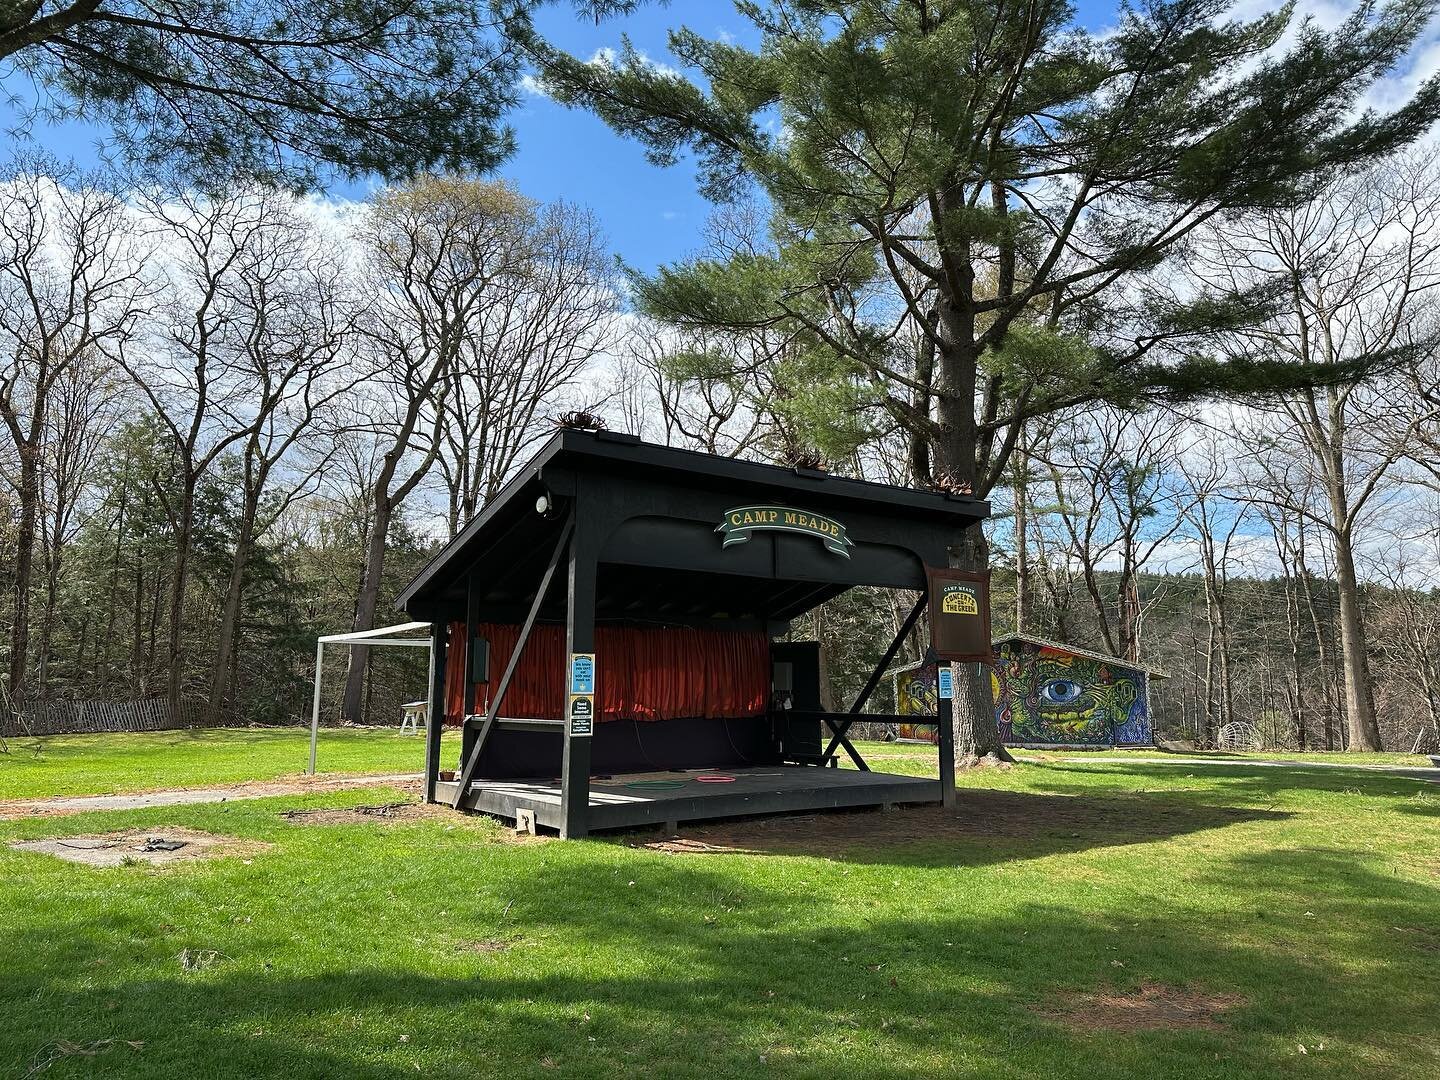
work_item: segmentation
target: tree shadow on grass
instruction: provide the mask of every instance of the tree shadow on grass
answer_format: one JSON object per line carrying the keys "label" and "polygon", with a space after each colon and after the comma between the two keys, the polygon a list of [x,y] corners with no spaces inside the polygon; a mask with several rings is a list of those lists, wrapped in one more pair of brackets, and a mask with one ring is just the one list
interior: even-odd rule
{"label": "tree shadow on grass", "polygon": [[[1314,1033],[1364,1048],[1371,1075],[1403,1075],[1398,1047],[1430,1027],[1429,1015],[1395,1014],[1378,1033],[1371,1010],[1374,985],[1326,967],[1324,951],[1279,950],[1205,927],[1205,913],[1140,904],[1133,910],[1086,910],[1084,903],[1017,901],[983,913],[929,903],[898,913],[888,891],[883,917],[864,916],[883,881],[858,882],[841,897],[822,895],[794,874],[762,876],[733,862],[627,855],[618,874],[613,847],[593,844],[568,861],[526,852],[517,869],[516,943],[507,951],[478,955],[454,953],[450,939],[490,927],[416,923],[388,942],[363,925],[350,940],[305,919],[232,929],[213,963],[183,971],[174,942],[117,935],[112,920],[143,921],[143,913],[80,916],[57,908],[29,913],[16,936],[0,997],[8,1022],[0,1032],[0,1062],[18,1076],[57,1047],[107,1045],[92,1058],[74,1053],[56,1058],[45,1076],[346,1078],[375,1080],[419,1073],[430,1076],[913,1076],[920,1072],[993,1078],[1292,1076],[1296,1038]],[[1149,981],[1233,993],[1241,1003],[1221,1018],[1225,1032],[1164,1030],[1119,1036],[1045,1018],[1045,1007],[1059,991],[1100,987],[1123,993]],[[1394,957],[1371,933],[1383,918],[1418,923],[1430,897],[1391,889],[1380,912],[1360,915],[1349,959],[1361,969]],[[428,898],[443,881],[461,895],[466,866],[450,864],[410,886]],[[1247,867],[1282,889],[1295,867],[1284,862]],[[300,971],[296,948],[311,933],[321,933],[322,952]],[[352,898],[357,905],[384,903],[379,884]],[[1352,888],[1366,888],[1363,866]]]}
{"label": "tree shadow on grass", "polygon": [[[1070,764],[1028,764],[1024,766],[1030,786],[1055,791],[1091,791],[1108,778],[1132,789],[1145,786],[1128,781],[1152,782],[1169,799],[1197,803],[1221,797],[1237,802],[1268,803],[1289,792],[1323,792],[1385,797],[1428,791],[1435,778],[1422,774],[1325,768],[1248,766],[1241,764],[1196,765],[1187,769],[1185,765],[1097,764],[1092,765]],[[1189,789],[1179,786],[1184,781],[1223,782],[1223,789]]]}
{"label": "tree shadow on grass", "polygon": [[683,825],[678,837],[655,837],[654,833],[626,835],[620,842],[675,853],[687,852],[815,856],[848,862],[940,867],[979,866],[1165,840],[1246,822],[1283,820],[1291,815],[1283,811],[1179,802],[1169,796],[1036,794],[996,789],[960,789],[954,809],[932,806],[907,806],[890,809],[770,817]]}

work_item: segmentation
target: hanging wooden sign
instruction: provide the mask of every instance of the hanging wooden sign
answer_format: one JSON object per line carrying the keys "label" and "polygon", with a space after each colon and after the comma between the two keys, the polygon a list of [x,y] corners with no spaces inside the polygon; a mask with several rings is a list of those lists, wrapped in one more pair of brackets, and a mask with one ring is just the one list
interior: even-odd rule
{"label": "hanging wooden sign", "polygon": [[946,568],[927,567],[932,644],[936,656],[943,661],[991,663],[992,655],[988,572],[975,572]]}

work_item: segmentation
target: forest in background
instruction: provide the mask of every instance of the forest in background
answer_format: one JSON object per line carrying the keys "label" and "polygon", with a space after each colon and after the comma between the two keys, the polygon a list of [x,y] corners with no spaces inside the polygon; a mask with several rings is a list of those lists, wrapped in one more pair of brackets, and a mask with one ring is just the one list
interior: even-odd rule
{"label": "forest in background", "polygon": [[[11,731],[55,703],[160,699],[212,722],[291,723],[307,714],[316,635],[391,623],[393,597],[422,563],[490,498],[558,423],[595,420],[653,441],[914,485],[916,442],[869,393],[867,379],[818,372],[770,329],[712,338],[635,314],[598,225],[582,207],[537,204],[503,184],[435,176],[384,189],[366,204],[339,207],[256,188],[217,198],[136,189],[47,162],[26,162],[0,184],[0,476],[0,670]],[[1440,722],[1440,411],[1432,337],[1440,269],[1440,186],[1431,152],[1391,160],[1299,207],[1197,238],[1171,286],[1212,276],[1273,278],[1295,298],[1269,322],[1232,329],[1209,346],[1308,355],[1320,341],[1330,360],[1385,351],[1392,362],[1315,388],[1217,405],[1087,404],[1029,420],[991,501],[996,635],[1017,629],[1132,660],[1163,672],[1156,727],[1206,747],[1227,723],[1253,723],[1269,747],[1345,748],[1348,681],[1371,699],[1386,749],[1435,748]],[[794,629],[824,641],[833,695],[853,696],[905,613],[905,599],[858,592],[824,606]],[[424,665],[405,650],[358,650],[335,658],[326,718],[395,723],[400,703],[423,695]],[[716,216],[712,243],[723,250],[751,242],[764,221],[742,209]],[[732,361],[722,371],[706,364],[719,347]]]}

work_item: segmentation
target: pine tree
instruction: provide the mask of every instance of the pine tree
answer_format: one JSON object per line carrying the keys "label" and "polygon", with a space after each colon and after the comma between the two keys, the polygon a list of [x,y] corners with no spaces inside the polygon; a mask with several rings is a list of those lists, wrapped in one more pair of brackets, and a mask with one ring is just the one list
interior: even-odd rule
{"label": "pine tree", "polygon": [[[1435,119],[1440,86],[1428,81],[1404,104],[1383,116],[1360,107],[1367,90],[1398,65],[1433,15],[1430,0],[1365,5],[1328,33],[1308,22],[1291,29],[1292,6],[1249,21],[1230,17],[1222,0],[1160,0],[1122,9],[1118,25],[1101,36],[1078,27],[1072,5],[1054,0],[1001,4],[979,0],[772,0],[738,5],[760,33],[757,49],[675,30],[669,48],[699,80],[654,65],[627,43],[613,62],[586,62],[559,52],[519,26],[555,99],[594,111],[616,130],[640,140],[658,165],[695,155],[704,193],[718,201],[759,197],[772,213],[769,248],[689,261],[636,279],[636,300],[648,314],[692,331],[772,328],[789,335],[794,349],[826,358],[832,379],[861,387],[914,438],[916,483],[965,487],[983,497],[1000,481],[1025,421],[1088,401],[1249,392],[1324,379],[1326,370],[1262,356],[1209,359],[1197,345],[1210,333],[1255,319],[1273,300],[1267,293],[1160,288],[1167,261],[1204,223],[1304,199],[1338,171],[1360,167],[1416,140]],[[979,754],[1000,750],[982,674],[977,670],[956,713],[970,716],[957,744]],[[962,567],[987,565],[986,541],[978,528],[958,538],[951,557]]]}
{"label": "pine tree", "polygon": [[[529,7],[533,0],[491,5],[460,0],[172,0],[160,6],[140,0],[19,0],[0,5],[0,57],[38,85],[34,116],[78,118],[110,127],[116,147],[134,162],[178,171],[204,184],[226,183],[241,175],[310,184],[328,174],[404,176],[425,168],[486,170],[501,162],[513,147],[503,116],[514,101],[519,58],[501,30],[501,7]],[[629,0],[576,0],[576,12],[593,17],[630,7]]]}

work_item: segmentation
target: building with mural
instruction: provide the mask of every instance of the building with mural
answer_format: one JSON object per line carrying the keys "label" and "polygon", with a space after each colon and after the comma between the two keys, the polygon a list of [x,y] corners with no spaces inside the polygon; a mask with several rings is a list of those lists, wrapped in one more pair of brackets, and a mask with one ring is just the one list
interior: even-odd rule
{"label": "building with mural", "polygon": [[[1026,636],[1013,636],[994,641],[995,658],[992,670],[992,688],[999,731],[1005,744],[1026,747],[1099,747],[1149,745],[1153,742],[1150,712],[1152,682],[1165,676],[1142,665],[1052,641]],[[936,672],[933,665],[915,665],[895,672],[897,711],[904,715],[934,715],[936,704]],[[900,724],[900,737],[933,740],[933,728]]]}

